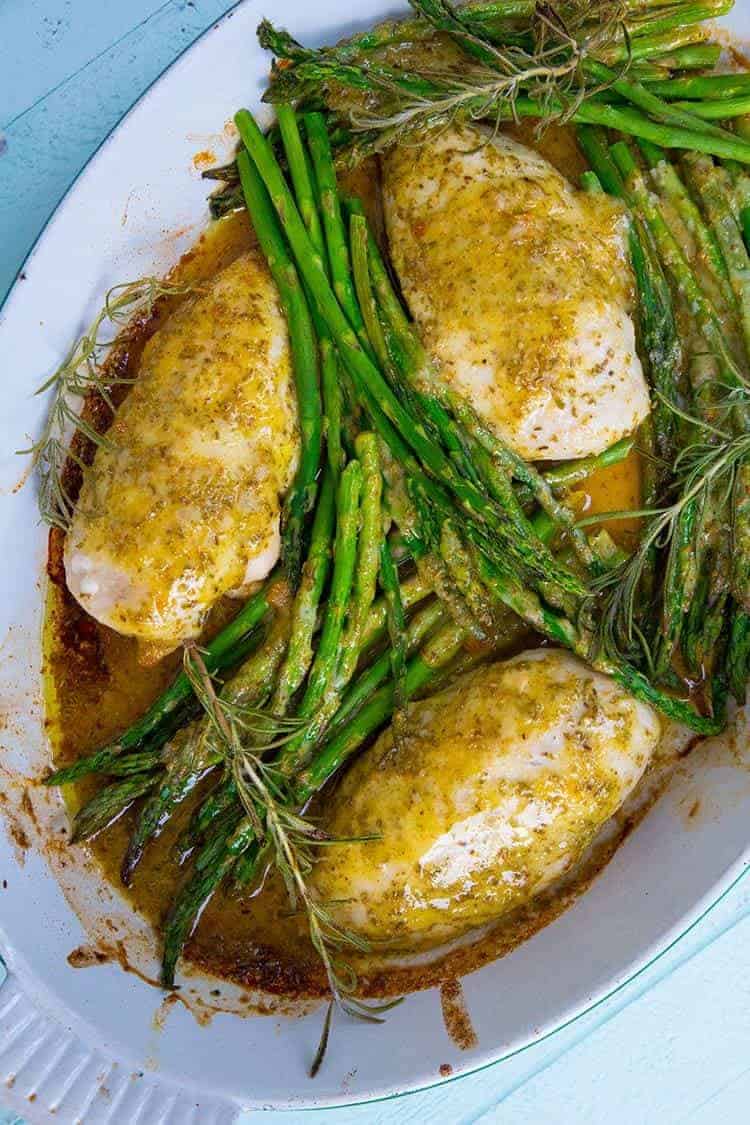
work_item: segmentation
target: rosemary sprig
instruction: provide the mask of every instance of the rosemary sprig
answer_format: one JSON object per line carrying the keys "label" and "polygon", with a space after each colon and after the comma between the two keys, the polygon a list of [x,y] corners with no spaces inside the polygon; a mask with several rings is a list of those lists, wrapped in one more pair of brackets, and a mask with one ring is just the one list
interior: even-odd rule
{"label": "rosemary sprig", "polygon": [[[37,396],[52,390],[50,407],[41,435],[30,447],[16,452],[22,455],[30,455],[39,480],[39,507],[42,520],[51,526],[67,531],[75,502],[67,487],[64,470],[68,457],[83,470],[85,466],[71,441],[79,433],[97,447],[110,445],[110,441],[86,417],[81,405],[90,393],[96,393],[114,414],[115,408],[111,393],[116,387],[131,384],[133,379],[113,374],[104,368],[103,362],[116,340],[123,339],[119,331],[130,319],[149,317],[159,297],[182,295],[193,287],[185,284],[171,284],[153,276],[113,286],[106,294],[101,308],[87,329],[73,344],[60,365],[34,392]],[[113,335],[105,330],[108,324],[119,330]]]}
{"label": "rosemary sprig", "polygon": [[[315,899],[307,881],[314,865],[314,847],[366,841],[364,837],[353,840],[332,839],[318,826],[297,811],[285,778],[273,765],[262,758],[258,752],[242,735],[242,728],[233,709],[227,707],[216,691],[199,649],[193,644],[184,647],[184,669],[196,695],[226,749],[227,759],[244,812],[265,855],[282,877],[292,911],[305,910],[311,943],[321,960],[333,1001],[341,1011],[352,1017],[369,1022],[382,1023],[382,1015],[400,1001],[376,1003],[362,1001],[356,997],[357,975],[342,955],[346,949],[368,953],[369,943],[334,920],[328,905]],[[320,1044],[311,1069],[311,1076],[319,1070],[329,1037],[331,1015],[327,1012]]]}
{"label": "rosemary sprig", "polygon": [[[692,507],[700,511],[706,506],[712,493],[718,489],[731,494],[738,468],[750,454],[750,433],[732,437],[727,436],[722,445],[705,440],[686,447],[678,455],[675,465],[675,473],[679,483],[676,489],[677,499],[664,509],[639,512],[606,513],[607,519],[637,515],[650,517],[636,552],[619,567],[605,573],[594,585],[600,596],[598,608],[599,622],[594,643],[596,648],[606,656],[627,655],[631,657],[638,648],[650,669],[653,663],[650,643],[638,620],[637,604],[643,576],[652,553],[656,549],[671,553],[679,550],[678,529],[683,514]],[[698,430],[713,430],[696,418],[690,418]],[[604,518],[600,515],[579,521],[579,527]]]}
{"label": "rosemary sprig", "polygon": [[[750,150],[729,132],[702,119],[686,106],[669,104],[639,81],[641,61],[662,55],[677,44],[705,37],[700,21],[726,11],[732,0],[711,0],[705,4],[664,8],[636,0],[548,0],[528,6],[522,29],[477,22],[475,10],[444,0],[410,0],[422,30],[412,45],[401,46],[396,58],[372,49],[358,50],[353,42],[311,52],[265,22],[258,29],[259,41],[283,61],[276,67],[264,100],[302,105],[321,100],[329,106],[329,125],[341,132],[346,161],[351,164],[392,144],[418,140],[427,130],[474,121],[494,123],[534,116],[541,131],[551,122],[576,120],[607,124],[629,133],[655,141],[750,161]],[[430,26],[438,50],[420,49]],[[603,104],[610,92],[626,102],[624,107]],[[453,44],[454,54],[445,51],[446,40]]]}

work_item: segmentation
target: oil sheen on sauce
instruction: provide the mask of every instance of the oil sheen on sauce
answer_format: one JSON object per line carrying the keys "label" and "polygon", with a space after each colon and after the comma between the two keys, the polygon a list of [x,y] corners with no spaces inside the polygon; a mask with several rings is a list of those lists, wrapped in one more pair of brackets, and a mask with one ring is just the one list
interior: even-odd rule
{"label": "oil sheen on sauce", "polygon": [[[60,561],[60,544],[53,536],[47,601],[46,640],[47,721],[57,765],[66,764],[115,737],[140,715],[172,679],[180,657],[173,654],[150,668],[139,663],[135,642],[102,626],[84,613],[65,588]],[[237,982],[287,996],[320,993],[324,985],[318,960],[307,938],[304,918],[291,915],[280,881],[269,876],[260,890],[250,894],[218,892],[205,910],[185,954],[194,965]],[[470,945],[463,945],[432,964],[384,966],[363,955],[351,958],[364,990],[382,993],[403,992],[457,977],[506,952],[564,909],[570,895],[531,905]],[[183,877],[175,859],[175,843],[193,808],[189,800],[147,852],[126,895],[134,908],[157,929]],[[180,282],[197,283],[212,276],[250,246],[253,238],[244,214],[234,214],[211,225],[177,267],[173,276]],[[639,507],[641,487],[639,457],[632,453],[624,462],[595,474],[571,499],[588,514]],[[537,143],[529,126],[511,130],[519,139],[538,148],[561,172],[576,180],[583,167],[571,134],[551,127]],[[119,888],[119,868],[134,819],[129,812],[88,844],[106,880]],[[379,216],[376,212],[373,169],[358,173],[348,188],[364,196],[379,230]],[[86,779],[65,792],[72,812],[94,793],[99,782]],[[207,636],[237,611],[237,603],[225,601],[212,613],[207,626]],[[131,340],[118,366],[135,373],[143,341]],[[633,534],[633,525],[620,520],[608,528],[621,543]],[[596,871],[583,872],[576,894]],[[145,325],[144,336],[154,328]]]}

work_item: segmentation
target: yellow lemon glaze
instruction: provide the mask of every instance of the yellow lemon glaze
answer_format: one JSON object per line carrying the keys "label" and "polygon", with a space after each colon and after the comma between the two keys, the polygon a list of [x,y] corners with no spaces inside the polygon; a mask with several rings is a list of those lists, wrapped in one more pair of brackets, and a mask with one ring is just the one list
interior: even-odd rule
{"label": "yellow lemon glaze", "polygon": [[258,250],[243,253],[180,306],[146,344],[137,378],[85,477],[64,553],[68,587],[88,613],[121,633],[169,647],[198,634],[207,612],[221,595],[241,590],[267,574],[278,557],[280,498],[290,483],[298,457],[296,406],[286,325],[271,277]]}
{"label": "yellow lemon glaze", "polygon": [[406,298],[427,347],[439,363],[444,379],[470,399],[479,413],[525,458],[535,460],[574,458],[599,452],[629,432],[649,413],[649,396],[637,352],[631,317],[625,215],[619,204],[605,196],[578,192],[544,157],[504,134],[489,138],[473,128],[443,130],[421,145],[394,147],[383,161],[384,208],[392,257]]}
{"label": "yellow lemon glaze", "polygon": [[611,817],[640,779],[660,736],[660,721],[652,710],[566,652],[541,648],[469,673],[445,691],[410,707],[406,730],[395,743],[390,729],[350,768],[326,805],[325,829],[336,839],[376,835],[378,839],[324,848],[312,874],[317,895],[331,904],[337,920],[368,939],[399,949],[435,944],[497,918],[530,899],[573,866],[605,821]]}

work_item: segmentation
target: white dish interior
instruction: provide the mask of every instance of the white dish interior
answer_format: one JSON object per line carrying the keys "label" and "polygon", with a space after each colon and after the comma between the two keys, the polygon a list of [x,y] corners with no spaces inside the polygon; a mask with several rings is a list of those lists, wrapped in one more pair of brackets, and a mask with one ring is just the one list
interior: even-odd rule
{"label": "white dish interior", "polygon": [[[449,1064],[454,1074],[484,1066],[548,1034],[620,986],[673,941],[746,869],[750,838],[750,753],[744,733],[699,747],[677,770],[668,789],[587,893],[561,917],[506,957],[464,980],[465,999],[480,1042],[461,1053],[445,1034],[436,991],[414,995],[389,1015],[385,1028],[352,1023],[336,1040],[321,1074],[312,1083],[305,1072],[319,1036],[320,1016],[240,1019],[222,1013],[202,1028],[182,1005],[176,1005],[158,1033],[153,1021],[162,996],[112,963],[84,970],[70,968],[66,956],[89,940],[46,861],[32,849],[19,867],[18,826],[35,833],[20,803],[27,790],[43,837],[59,825],[63,811],[58,794],[24,784],[40,773],[48,757],[41,726],[40,644],[46,536],[37,519],[33,486],[19,488],[25,463],[13,453],[40,428],[45,403],[31,393],[98,309],[104,291],[114,283],[168,270],[207,222],[206,189],[192,158],[207,148],[220,160],[233,148],[232,114],[241,105],[257,109],[268,60],[255,41],[255,27],[263,11],[304,39],[330,41],[347,32],[337,0],[322,0],[313,6],[287,0],[265,7],[249,0],[227,15],[150,90],[98,152],[48,225],[0,315],[0,352],[5,358],[5,408],[0,424],[0,538],[6,553],[0,573],[0,695],[3,717],[0,789],[8,801],[8,831],[0,833],[0,878],[7,879],[0,916],[0,949],[22,989],[90,1043],[107,1050],[135,1070],[153,1066],[185,1088],[213,1092],[249,1106],[329,1105],[385,1096],[439,1082],[441,1065]],[[110,914],[147,965],[146,938],[133,936],[134,922],[82,864],[63,873],[67,891],[97,929]],[[356,25],[365,26],[392,10],[380,0],[361,0]],[[741,0],[729,24],[738,33],[748,26],[749,3]],[[52,865],[61,874],[57,850]]]}

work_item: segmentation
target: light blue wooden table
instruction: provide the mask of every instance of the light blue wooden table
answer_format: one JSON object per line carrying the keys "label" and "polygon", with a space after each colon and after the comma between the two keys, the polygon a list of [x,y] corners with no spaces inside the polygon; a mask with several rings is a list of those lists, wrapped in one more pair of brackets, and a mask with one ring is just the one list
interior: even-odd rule
{"label": "light blue wooden table", "polygon": [[[315,1121],[321,1125],[368,1125],[431,1121],[438,1125],[480,1121],[517,1125],[726,1125],[750,1121],[750,882],[735,887],[680,943],[619,994],[550,1039],[487,1071],[418,1095],[372,1106],[309,1115],[296,1113],[274,1115],[274,1125]],[[54,206],[95,148],[142,91],[194,39],[231,5],[224,0],[130,0],[122,5],[99,0],[0,0],[0,300]]]}

